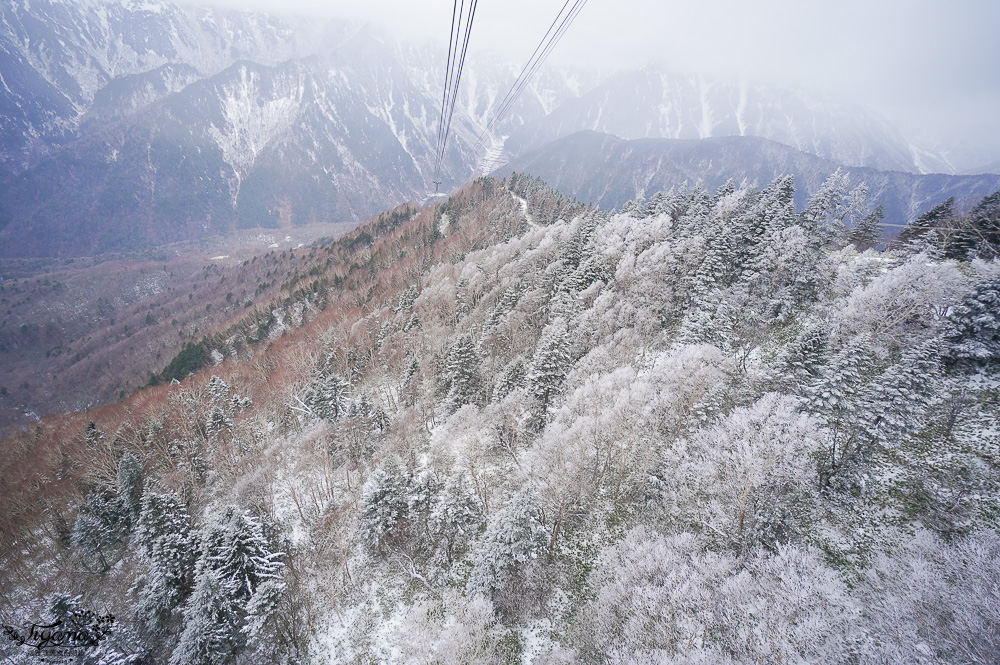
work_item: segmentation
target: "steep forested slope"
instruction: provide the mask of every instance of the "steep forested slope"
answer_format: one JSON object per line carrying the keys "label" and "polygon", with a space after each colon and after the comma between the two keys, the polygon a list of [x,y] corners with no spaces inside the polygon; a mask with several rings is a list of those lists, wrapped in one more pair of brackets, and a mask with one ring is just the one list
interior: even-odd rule
{"label": "steep forested slope", "polygon": [[[439,207],[388,215],[315,254],[316,274],[299,279],[290,295],[306,315],[264,344],[243,345],[224,362],[177,385],[148,388],[120,406],[44,424],[4,446],[4,617],[10,624],[66,616],[73,607],[113,612],[116,630],[90,653],[106,662],[124,662],[141,653],[153,662],[621,662],[990,662],[1000,645],[997,431],[1000,271],[995,200],[949,225],[928,218],[893,250],[875,251],[877,216],[868,216],[849,233],[844,224],[860,199],[834,178],[797,214],[790,178],[763,188],[686,189],[610,216],[558,197],[532,178],[473,182]],[[949,241],[949,228],[982,230],[965,246]]]}
{"label": "steep forested slope", "polygon": [[144,255],[106,255],[95,259],[52,262],[3,262],[0,280],[0,436],[48,414],[82,410],[118,401],[148,381],[151,374],[157,374],[186,344],[196,344],[208,334],[246,317],[248,311],[280,309],[271,299],[281,301],[287,294],[287,285],[295,276],[311,269],[309,249],[301,250],[303,242],[323,233],[345,232],[355,225],[294,228],[295,237],[263,233],[216,240],[214,245],[194,247],[176,244]]}

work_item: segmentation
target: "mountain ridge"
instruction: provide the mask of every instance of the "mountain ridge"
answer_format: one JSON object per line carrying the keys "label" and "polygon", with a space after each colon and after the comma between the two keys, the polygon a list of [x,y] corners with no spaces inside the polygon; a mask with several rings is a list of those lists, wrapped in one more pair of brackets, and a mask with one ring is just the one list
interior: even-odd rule
{"label": "mountain ridge", "polygon": [[932,206],[953,195],[960,204],[970,204],[1000,188],[1000,175],[958,176],[939,174],[917,174],[845,166],[760,137],[721,137],[701,139],[626,139],[591,131],[584,131],[565,137],[513,160],[495,172],[500,177],[516,171],[540,178],[558,190],[603,208],[616,208],[631,199],[699,182],[708,189],[716,189],[730,179],[738,183],[744,179],[752,186],[762,186],[782,174],[796,177],[796,204],[800,209],[830,175],[841,169],[856,184],[866,182],[869,187],[869,199],[884,204],[887,224],[902,226]]}
{"label": "mountain ridge", "polygon": [[[442,85],[439,59],[426,48],[389,45],[368,27],[330,19],[314,20],[167,3],[37,1],[0,7],[0,60],[10,66],[9,90],[0,91],[0,190],[0,256],[77,256],[126,251],[244,228],[355,221],[406,201],[424,199],[433,188],[437,121]],[[653,67],[604,76],[576,70],[541,70],[491,136],[483,128],[519,67],[498,58],[469,61],[440,174],[444,191],[546,144],[551,138],[596,124],[626,138],[635,135],[705,136],[756,132],[846,162],[918,168],[917,162],[938,159],[916,149],[872,113],[832,103],[806,92],[681,76]]]}

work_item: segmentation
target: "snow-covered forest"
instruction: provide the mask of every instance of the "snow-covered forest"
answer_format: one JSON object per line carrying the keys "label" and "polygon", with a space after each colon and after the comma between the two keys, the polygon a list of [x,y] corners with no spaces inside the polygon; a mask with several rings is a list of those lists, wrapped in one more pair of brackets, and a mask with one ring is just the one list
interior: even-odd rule
{"label": "snow-covered forest", "polygon": [[[946,202],[915,221],[889,247],[882,245],[878,202],[838,172],[801,212],[794,208],[792,179],[780,178],[761,190],[729,184],[714,193],[687,187],[605,212],[582,206],[526,176],[476,180],[439,205],[382,215],[340,241],[307,248],[308,265],[273,304],[268,325],[235,327],[215,340],[218,363],[178,383],[147,388],[117,406],[48,420],[9,441],[2,453],[2,603],[4,624],[58,619],[84,610],[115,615],[115,627],[99,644],[76,653],[88,663],[779,663],[997,663],[1000,635],[1000,192],[965,212]],[[36,654],[4,642],[7,662],[30,663]]]}

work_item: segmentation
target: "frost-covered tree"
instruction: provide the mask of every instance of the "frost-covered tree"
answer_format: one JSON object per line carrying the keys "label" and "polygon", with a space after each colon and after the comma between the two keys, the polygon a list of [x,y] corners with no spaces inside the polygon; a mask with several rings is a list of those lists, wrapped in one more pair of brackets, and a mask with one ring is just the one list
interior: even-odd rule
{"label": "frost-covered tree", "polygon": [[864,216],[850,231],[847,238],[848,242],[852,243],[860,250],[868,249],[878,243],[883,231],[881,224],[885,217],[883,204],[878,204],[872,212]]}
{"label": "frost-covered tree", "polygon": [[193,593],[184,610],[184,627],[177,645],[170,656],[169,665],[218,665],[228,661],[240,648],[239,622],[238,609],[229,587],[217,571],[210,567],[206,567],[197,575]]}
{"label": "frost-covered tree", "polygon": [[634,663],[767,663],[790,662],[855,663],[862,636],[856,606],[836,573],[825,566],[815,551],[792,546],[781,546],[774,555],[756,552],[740,563],[731,554],[715,552],[688,532],[664,537],[643,526],[632,529],[622,541],[603,550],[588,581],[596,596],[583,608],[577,639],[587,662]]}
{"label": "frost-covered tree", "polygon": [[949,314],[949,324],[945,337],[949,347],[949,356],[953,361],[985,364],[994,363],[1000,360],[1000,275],[981,278]]}
{"label": "frost-covered tree", "polygon": [[870,281],[856,286],[837,304],[830,320],[834,346],[842,345],[856,335],[869,334],[871,348],[879,355],[884,356],[903,346],[919,344],[936,335],[944,322],[942,316],[951,306],[956,305],[967,288],[967,281],[953,261],[931,261],[926,254],[916,254],[886,270],[880,270]]}
{"label": "frost-covered tree", "polygon": [[783,543],[801,541],[815,517],[816,501],[816,458],[820,449],[820,433],[814,420],[800,413],[794,400],[774,393],[765,395],[750,406],[737,408],[713,426],[699,431],[686,440],[679,440],[664,451],[663,465],[672,472],[665,474],[661,491],[669,518],[692,528],[707,527],[706,536],[738,552],[747,552],[763,546],[774,552]]}
{"label": "frost-covered tree", "polygon": [[335,421],[346,414],[349,402],[348,394],[349,384],[337,374],[329,373],[318,378],[304,395],[303,401],[306,405],[317,417],[329,421]]}
{"label": "frost-covered tree", "polygon": [[472,663],[487,665],[498,665],[509,661],[503,638],[504,631],[496,616],[491,602],[482,596],[466,597],[449,590],[440,598],[421,600],[408,609],[389,633],[385,652],[377,651],[378,661],[394,665],[408,663],[435,663],[441,665],[464,665]]}
{"label": "frost-covered tree", "polygon": [[150,628],[159,628],[163,626],[173,610],[179,606],[190,587],[193,568],[196,559],[197,543],[193,537],[190,518],[183,502],[173,494],[162,493],[149,489],[143,493],[140,514],[136,531],[136,537],[149,569],[137,582],[136,589],[138,598],[137,609]]}
{"label": "frost-covered tree", "polygon": [[528,392],[539,401],[543,409],[547,409],[559,391],[572,362],[570,351],[570,340],[564,319],[557,319],[544,328],[531,362],[526,379]]}
{"label": "frost-covered tree", "polygon": [[875,640],[871,652],[861,662],[912,665],[927,663],[975,663],[985,665],[995,662],[1000,649],[1000,539],[993,530],[980,530],[947,544],[929,532],[921,530],[904,542],[900,548],[879,553],[865,572],[859,590],[864,601],[864,619]]}
{"label": "frost-covered tree", "polygon": [[480,361],[472,338],[468,335],[461,335],[450,345],[445,362],[445,374],[444,379],[447,390],[445,401],[445,406],[449,412],[454,411],[466,404],[477,404],[482,398],[482,379],[480,369]]}
{"label": "frost-covered tree", "polygon": [[795,223],[795,213],[793,200],[794,184],[791,176],[781,176],[771,183],[752,199],[752,205],[744,205],[742,211],[737,214],[725,230],[725,237],[729,241],[727,258],[737,276],[756,254],[756,246],[768,235],[779,231]]}
{"label": "frost-covered tree", "polygon": [[440,491],[431,503],[428,519],[428,531],[439,552],[443,555],[445,562],[450,565],[469,540],[475,536],[482,522],[481,506],[472,487],[463,474],[459,473],[448,477],[445,481]]}
{"label": "frost-covered tree", "polygon": [[542,518],[542,512],[534,493],[529,487],[516,493],[505,507],[491,517],[475,551],[473,568],[468,581],[468,590],[472,593],[486,595],[502,608],[511,609],[517,604],[517,596],[528,590],[520,586],[525,580],[526,568],[544,553],[547,543],[546,531]]}
{"label": "frost-covered tree", "polygon": [[862,182],[849,192],[844,202],[839,218],[839,222],[833,238],[839,242],[849,241],[848,237],[850,230],[859,226],[868,214],[869,207],[868,194],[869,189],[867,183]]}
{"label": "frost-covered tree", "polygon": [[384,553],[391,547],[407,537],[406,529],[410,511],[410,498],[413,488],[413,481],[410,475],[400,464],[397,458],[389,455],[367,480],[363,488],[360,506],[359,527],[362,542],[373,551]]}

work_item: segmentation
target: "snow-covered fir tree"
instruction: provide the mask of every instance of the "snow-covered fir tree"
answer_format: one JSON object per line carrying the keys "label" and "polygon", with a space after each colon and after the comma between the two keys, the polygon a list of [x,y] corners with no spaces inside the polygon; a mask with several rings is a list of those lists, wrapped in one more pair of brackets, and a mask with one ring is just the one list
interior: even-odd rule
{"label": "snow-covered fir tree", "polygon": [[565,321],[557,318],[546,326],[538,343],[526,377],[528,392],[538,400],[543,410],[548,408],[552,401],[559,392],[572,360],[570,353],[570,340]]}

